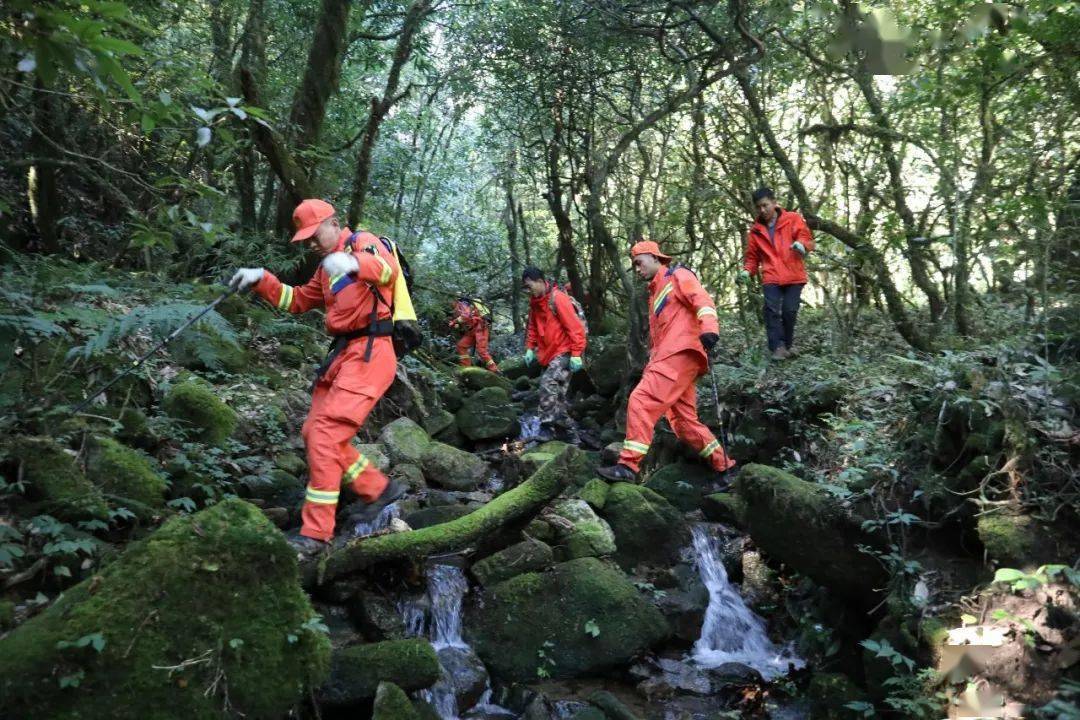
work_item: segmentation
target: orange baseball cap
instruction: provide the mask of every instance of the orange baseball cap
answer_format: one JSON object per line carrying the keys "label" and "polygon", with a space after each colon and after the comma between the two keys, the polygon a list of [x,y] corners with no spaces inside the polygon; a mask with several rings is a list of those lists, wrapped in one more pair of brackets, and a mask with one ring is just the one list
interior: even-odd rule
{"label": "orange baseball cap", "polygon": [[292,238],[291,242],[298,242],[308,239],[314,234],[321,223],[335,214],[333,206],[321,199],[305,199],[293,211],[292,218],[296,231]]}
{"label": "orange baseball cap", "polygon": [[665,262],[670,261],[672,257],[661,252],[657,243],[651,240],[643,240],[632,246],[630,253],[632,257],[642,254],[650,254]]}

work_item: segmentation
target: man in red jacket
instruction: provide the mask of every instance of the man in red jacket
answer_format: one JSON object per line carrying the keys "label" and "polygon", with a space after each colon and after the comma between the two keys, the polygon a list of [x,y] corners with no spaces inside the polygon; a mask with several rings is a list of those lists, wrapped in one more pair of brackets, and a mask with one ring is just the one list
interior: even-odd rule
{"label": "man in red jacket", "polygon": [[717,315],[714,303],[691,270],[678,265],[671,265],[671,257],[662,253],[655,241],[641,241],[631,248],[634,269],[649,285],[650,356],[640,381],[631,394],[628,402],[625,440],[616,465],[599,468],[598,474],[608,480],[633,482],[637,480],[640,464],[650,447],[655,425],[662,415],[667,417],[677,437],[695,449],[721,476],[736,464],[725,455],[720,442],[697,417],[695,380],[709,370],[708,353],[719,340]]}
{"label": "man in red jacket", "polygon": [[575,423],[568,414],[567,394],[572,374],[583,368],[582,357],[586,347],[586,330],[569,295],[554,284],[546,280],[542,271],[535,267],[527,267],[522,274],[523,287],[530,295],[530,309],[526,333],[526,365],[538,362],[544,369],[539,386],[540,433],[537,439],[547,441],[559,436],[574,444],[580,443]]}
{"label": "man in red jacket", "polygon": [[814,249],[814,242],[809,229],[801,215],[794,211],[785,210],[777,204],[772,189],[762,186],[751,195],[758,215],[748,234],[743,268],[738,278],[741,283],[747,282],[760,268],[763,276],[763,289],[765,297],[765,321],[768,346],[774,360],[783,360],[794,353],[794,333],[802,288],[808,281],[803,258]]}
{"label": "man in red jacket", "polygon": [[350,520],[372,520],[383,508],[404,494],[404,486],[387,478],[371,461],[352,446],[351,441],[380,397],[390,386],[396,373],[396,357],[392,342],[393,323],[390,309],[398,266],[394,256],[374,234],[341,228],[331,205],[319,199],[303,200],[292,215],[296,231],[291,242],[302,242],[323,259],[312,278],[302,286],[288,286],[262,267],[238,269],[229,284],[240,291],[252,286],[255,292],[278,309],[296,314],[325,306],[325,328],[335,339],[314,387],[310,410],[302,429],[307,452],[309,476],[299,535],[289,541],[303,555],[313,554],[324,548],[334,535],[336,509],[342,483],[347,484],[367,505]]}
{"label": "man in red jacket", "polygon": [[470,350],[475,347],[478,358],[484,362],[486,369],[496,373],[500,371],[489,350],[490,326],[486,316],[486,308],[465,297],[460,297],[457,301],[454,308],[455,316],[449,323],[451,328],[459,328],[464,330],[464,334],[456,345],[458,353],[459,365],[463,367],[468,367],[472,365]]}

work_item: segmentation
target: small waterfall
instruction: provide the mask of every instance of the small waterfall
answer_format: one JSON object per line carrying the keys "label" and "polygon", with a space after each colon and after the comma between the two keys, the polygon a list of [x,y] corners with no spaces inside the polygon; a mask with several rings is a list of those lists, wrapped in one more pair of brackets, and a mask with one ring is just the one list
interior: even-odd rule
{"label": "small waterfall", "polygon": [[540,429],[540,420],[538,416],[525,414],[519,418],[520,432],[519,440],[524,441],[534,440],[539,435]]}
{"label": "small waterfall", "polygon": [[461,568],[450,565],[434,565],[429,568],[428,577],[428,594],[430,599],[432,616],[431,633],[432,643],[436,650],[448,647],[468,648],[461,635],[462,623],[462,602],[469,585]]}
{"label": "small waterfall", "polygon": [[398,503],[394,502],[384,507],[376,517],[371,522],[360,522],[356,523],[352,531],[352,537],[363,537],[388,528],[393,520],[400,518],[400,509]]}
{"label": "small waterfall", "polygon": [[736,589],[729,581],[721,559],[718,540],[709,534],[707,527],[698,523],[692,527],[694,553],[701,577],[709,592],[709,601],[700,639],[693,646],[692,660],[702,667],[716,667],[724,663],[737,662],[755,668],[767,680],[786,674],[789,664],[801,668],[805,663],[789,650],[778,647],[770,641],[766,633],[764,620],[749,609]]}

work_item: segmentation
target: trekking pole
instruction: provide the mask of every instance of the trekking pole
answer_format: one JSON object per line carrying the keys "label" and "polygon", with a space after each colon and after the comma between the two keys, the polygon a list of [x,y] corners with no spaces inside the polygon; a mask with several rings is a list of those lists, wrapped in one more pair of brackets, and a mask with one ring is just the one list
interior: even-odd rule
{"label": "trekking pole", "polygon": [[719,396],[717,382],[715,377],[713,361],[711,353],[706,353],[714,400],[714,406],[720,427],[720,441],[723,452],[726,459],[730,460],[727,450],[726,443],[726,430],[723,417],[723,413],[720,407]]}
{"label": "trekking pole", "polygon": [[206,307],[186,321],[150,350],[134,361],[131,366],[127,368],[88,396],[73,410],[71,414],[77,414],[83,411],[93,400],[111,387],[120,380],[136,370],[152,355],[164,347],[208,313],[214,310],[219,304],[237,291],[235,288],[230,288]]}

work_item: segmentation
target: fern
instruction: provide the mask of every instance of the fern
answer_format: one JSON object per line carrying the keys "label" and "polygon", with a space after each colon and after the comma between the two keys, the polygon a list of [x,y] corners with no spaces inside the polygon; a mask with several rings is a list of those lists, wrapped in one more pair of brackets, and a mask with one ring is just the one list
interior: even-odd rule
{"label": "fern", "polygon": [[[136,307],[123,318],[109,322],[83,345],[72,348],[68,355],[69,359],[77,357],[88,358],[103,352],[120,340],[133,334],[140,329],[147,328],[158,339],[164,338],[197,313],[203,310],[202,306],[186,303],[167,303],[159,305]],[[211,311],[201,318],[195,327],[208,327],[216,331],[221,337],[235,342],[236,336],[235,331],[226,319],[215,311]]]}
{"label": "fern", "polygon": [[63,286],[64,288],[77,295],[94,295],[112,298],[118,296],[119,292],[116,289],[104,284],[76,284],[70,283]]}
{"label": "fern", "polygon": [[32,315],[14,315],[0,314],[0,332],[7,331],[12,332],[15,336],[27,338],[34,341],[57,335],[66,335],[66,330],[60,326],[48,320]]}

